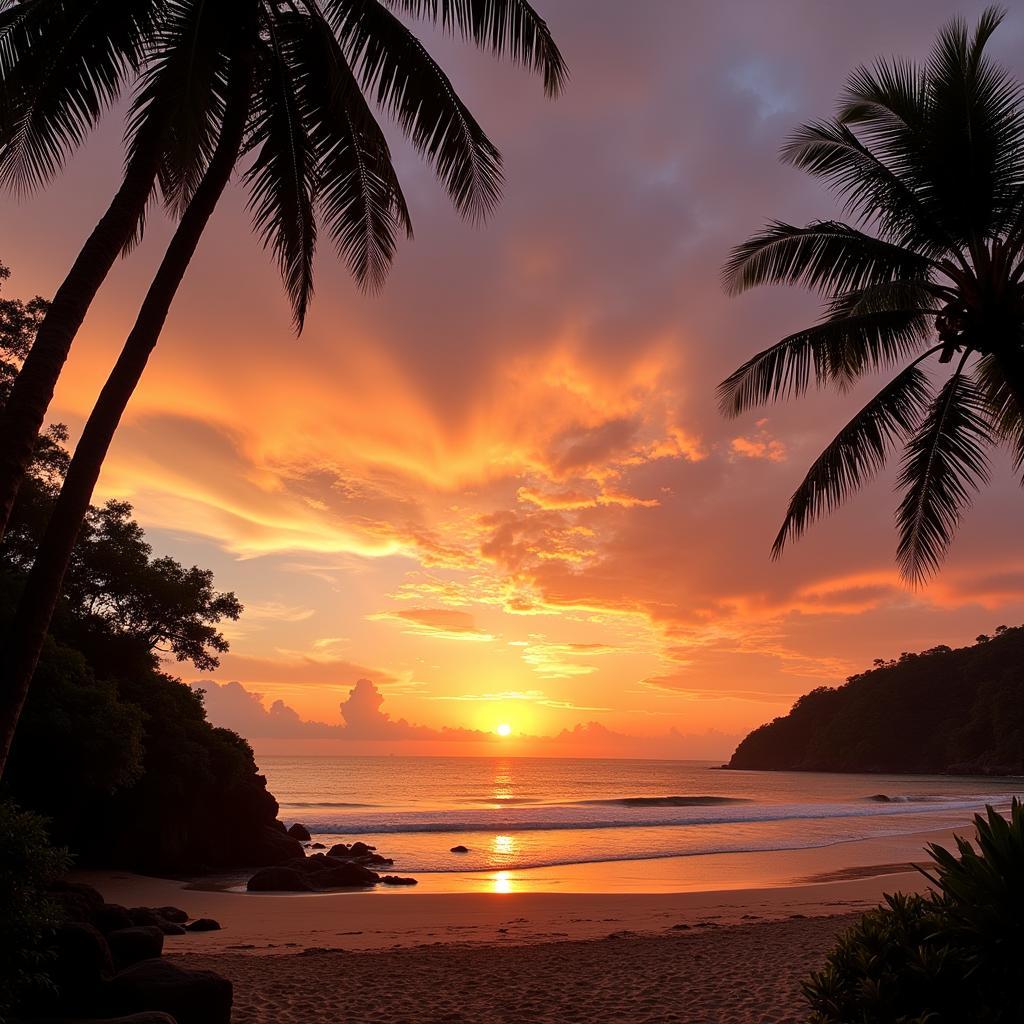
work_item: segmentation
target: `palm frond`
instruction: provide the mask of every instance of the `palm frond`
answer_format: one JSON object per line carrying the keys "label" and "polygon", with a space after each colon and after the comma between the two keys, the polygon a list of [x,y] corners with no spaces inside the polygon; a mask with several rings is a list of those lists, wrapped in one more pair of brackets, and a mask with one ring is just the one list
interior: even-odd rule
{"label": "palm frond", "polygon": [[301,101],[306,112],[311,143],[317,154],[320,192],[318,208],[339,253],[361,286],[373,291],[382,285],[394,257],[398,234],[412,235],[410,217],[386,141],[331,30],[321,19],[311,18],[296,45],[303,50],[298,59]]}
{"label": "palm frond", "polygon": [[224,108],[229,59],[242,28],[228,4],[212,4],[203,0],[164,0],[161,24],[152,45],[152,55],[141,75],[129,114],[125,138],[129,162],[143,148],[158,144],[161,150],[159,182],[165,205],[180,215],[205,172],[216,143]]}
{"label": "palm frond", "polygon": [[375,0],[348,0],[331,22],[348,61],[362,84],[386,113],[393,117],[418,151],[429,161],[459,212],[473,220],[485,219],[500,199],[503,180],[500,155],[456,92],[446,74],[406,26]]}
{"label": "palm frond", "polygon": [[254,99],[251,132],[246,148],[259,151],[244,178],[250,190],[249,206],[255,227],[265,248],[273,250],[290,300],[297,330],[301,332],[313,287],[313,265],[316,243],[316,223],[314,209],[318,181],[317,164],[295,79],[297,49],[293,38],[306,16],[276,10],[266,19],[267,39],[265,58],[261,63],[262,81]]}
{"label": "palm frond", "polygon": [[890,281],[926,281],[934,268],[931,260],[902,247],[864,233],[846,224],[835,221],[819,221],[802,228],[776,221],[732,251],[723,269],[723,284],[729,294],[736,294],[756,286],[771,284],[797,284],[826,293],[844,292]]}
{"label": "palm frond", "polygon": [[428,18],[439,23],[447,30],[459,33],[498,55],[506,55],[516,62],[543,74],[546,94],[553,97],[560,93],[568,79],[568,69],[545,22],[526,0],[384,0],[394,9],[418,18]]}
{"label": "palm frond", "polygon": [[963,508],[989,476],[989,461],[986,448],[994,441],[983,392],[974,380],[964,372],[966,353],[956,370],[937,394],[907,449],[898,485],[905,492],[897,513],[900,537],[896,559],[901,574],[914,584],[920,584],[938,569],[959,524]]}
{"label": "palm frond", "polygon": [[1008,348],[998,354],[986,354],[980,358],[974,372],[985,398],[994,432],[1010,453],[1015,468],[1019,473],[1024,467],[1024,355],[1018,349]]}
{"label": "palm frond", "polygon": [[984,48],[1003,15],[992,7],[982,15],[973,37],[963,19],[954,18],[941,32],[927,63],[930,97],[928,150],[930,175],[933,183],[935,208],[945,210],[947,221],[968,242],[987,237],[1002,224],[1007,203],[1011,203],[1024,178],[1024,93],[1019,82],[987,57]]}
{"label": "palm frond", "polygon": [[922,310],[896,310],[872,311],[828,319],[785,338],[750,359],[726,379],[718,388],[720,407],[725,415],[736,416],[756,406],[805,394],[812,381],[818,386],[836,385],[845,387],[869,370],[888,367],[901,358],[918,352],[931,332],[931,324]]}
{"label": "palm frond", "polygon": [[20,17],[9,20],[0,39],[0,104],[0,183],[23,192],[44,184],[62,167],[69,153],[79,146],[105,110],[117,99],[127,79],[138,71],[160,16],[161,0],[55,0],[49,3],[27,5]]}
{"label": "palm frond", "polygon": [[813,521],[831,512],[872,478],[884,465],[895,445],[903,441],[919,421],[930,394],[927,376],[916,359],[867,403],[845,426],[815,461],[792,497],[783,523],[772,547],[772,558],[780,557],[788,541],[798,539]]}
{"label": "palm frond", "polygon": [[[844,122],[827,121],[809,123],[798,128],[787,141],[781,153],[784,161],[824,181],[843,201],[846,212],[854,217],[860,225],[875,224],[888,240],[937,259],[947,251],[951,240],[938,229],[934,217],[923,207],[912,182],[904,181],[898,172],[864,144]],[[906,173],[906,168],[897,161],[899,172]]]}

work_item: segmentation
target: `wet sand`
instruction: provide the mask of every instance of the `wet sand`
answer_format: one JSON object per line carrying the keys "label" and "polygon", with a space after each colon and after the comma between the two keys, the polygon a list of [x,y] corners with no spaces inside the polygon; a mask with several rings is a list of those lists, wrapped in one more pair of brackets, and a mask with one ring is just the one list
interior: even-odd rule
{"label": "wet sand", "polygon": [[[316,1024],[346,1020],[391,1024],[542,1022],[729,1024],[782,1024],[807,1018],[799,982],[821,964],[836,935],[889,891],[923,891],[927,879],[907,866],[920,861],[924,841],[950,841],[949,831],[801,851],[733,855],[726,877],[735,881],[713,889],[699,874],[722,877],[704,858],[576,866],[568,869],[481,873],[459,890],[450,877],[422,874],[417,889],[305,894],[251,894],[117,872],[78,873],[112,900],[129,906],[173,904],[222,922],[222,931],[168,938],[164,952],[190,966],[215,970],[236,981],[235,1024]],[[687,877],[695,881],[688,891],[666,891]],[[612,891],[578,891],[585,883],[597,889],[602,883]],[[627,876],[629,891],[615,888]]]}

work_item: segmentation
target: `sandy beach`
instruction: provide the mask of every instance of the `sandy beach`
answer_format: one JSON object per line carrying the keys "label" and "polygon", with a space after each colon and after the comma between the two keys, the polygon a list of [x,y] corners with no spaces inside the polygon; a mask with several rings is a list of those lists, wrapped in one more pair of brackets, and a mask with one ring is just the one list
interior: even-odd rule
{"label": "sandy beach", "polygon": [[[806,1019],[799,981],[821,962],[839,932],[890,891],[923,889],[924,877],[889,858],[910,843],[919,853],[925,839],[949,839],[948,832],[813,851],[788,851],[760,857],[764,880],[754,886],[671,892],[605,892],[551,891],[543,872],[523,873],[538,891],[429,891],[439,878],[426,876],[417,890],[297,895],[250,894],[122,873],[79,873],[113,901],[129,905],[180,905],[194,916],[214,916],[223,926],[222,931],[168,938],[166,953],[190,966],[215,970],[236,982],[234,1020],[240,1024],[262,1024],[348,1020],[390,1024],[430,1022],[678,1022],[682,1024],[779,1024]],[[785,863],[792,878],[817,866],[819,881],[778,884]],[[652,862],[663,880],[677,870],[699,871],[697,863],[682,866]]]}

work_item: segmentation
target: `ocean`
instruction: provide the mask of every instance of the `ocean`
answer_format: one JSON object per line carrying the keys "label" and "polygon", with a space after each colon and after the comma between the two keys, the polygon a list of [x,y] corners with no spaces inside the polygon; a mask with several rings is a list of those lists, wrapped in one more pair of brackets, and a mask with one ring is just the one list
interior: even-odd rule
{"label": "ocean", "polygon": [[[818,849],[865,840],[907,836],[964,825],[988,803],[1005,808],[1012,796],[1024,794],[1024,778],[729,771],[709,762],[596,759],[376,757],[265,757],[258,759],[285,823],[301,822],[324,844],[361,839],[395,860],[395,871],[415,874],[505,872],[575,865]],[[467,846],[469,853],[450,853],[455,845]]]}

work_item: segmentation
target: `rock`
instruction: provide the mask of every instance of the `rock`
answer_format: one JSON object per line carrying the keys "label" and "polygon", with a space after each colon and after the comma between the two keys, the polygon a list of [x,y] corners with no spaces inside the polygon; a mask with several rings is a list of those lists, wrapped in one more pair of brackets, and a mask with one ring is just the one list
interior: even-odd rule
{"label": "rock", "polygon": [[409,877],[403,877],[391,875],[385,875],[380,878],[380,883],[385,885],[394,886],[412,886],[419,883],[416,879]]}
{"label": "rock", "polygon": [[286,834],[282,825],[280,831],[270,827],[264,829],[257,841],[249,847],[245,854],[245,860],[257,867],[280,865],[292,859],[306,855],[301,842],[297,839]]}
{"label": "rock", "polygon": [[90,920],[104,934],[114,931],[133,927],[133,923],[126,908],[117,904],[105,903],[91,911]]}
{"label": "rock", "polygon": [[89,885],[62,880],[51,884],[48,891],[60,907],[64,917],[67,921],[90,922],[92,912],[104,904],[104,898],[95,888]]}
{"label": "rock", "polygon": [[110,932],[106,938],[117,967],[121,969],[151,958],[159,957],[162,953],[164,937],[162,930],[155,926],[136,926]]}
{"label": "rock", "polygon": [[326,848],[325,844],[318,842],[314,842],[310,844],[310,849],[324,850]]}
{"label": "rock", "polygon": [[214,972],[185,969],[162,959],[153,959],[135,965],[117,974],[108,985],[104,998],[104,1008],[111,1015],[130,1014],[145,1010],[157,1010],[172,1015],[177,1024],[230,1024],[232,997],[232,983]]}
{"label": "rock", "polygon": [[252,891],[312,891],[314,887],[306,874],[293,868],[287,867],[268,867],[257,872],[247,881],[247,890]]}
{"label": "rock", "polygon": [[70,922],[59,927],[54,934],[54,958],[49,970],[63,1003],[77,1008],[90,1002],[103,985],[114,973],[114,962],[108,942],[95,926],[81,922]]}
{"label": "rock", "polygon": [[323,889],[372,886],[376,884],[380,877],[377,873],[361,865],[350,862],[342,862],[324,871],[319,871],[309,876],[317,888]]}
{"label": "rock", "polygon": [[457,845],[452,847],[450,851],[452,853],[456,853],[461,854],[470,852],[468,847],[461,845]]}
{"label": "rock", "polygon": [[177,936],[186,934],[186,927],[178,923],[165,921],[160,926],[162,933],[166,936]]}
{"label": "rock", "polygon": [[376,850],[376,847],[368,845],[360,841],[357,841],[350,845],[350,853],[354,856],[362,856]]}
{"label": "rock", "polygon": [[131,921],[133,926],[149,926],[160,927],[165,920],[155,909],[144,907],[134,907],[127,910],[128,915]]}
{"label": "rock", "polygon": [[158,915],[165,920],[172,923],[182,924],[189,920],[189,915],[183,910],[179,908],[171,906],[164,906],[157,908],[153,908]]}
{"label": "rock", "polygon": [[199,918],[185,926],[188,932],[204,932],[220,930],[221,926],[216,920],[208,918]]}
{"label": "rock", "polygon": [[390,866],[394,864],[393,859],[385,857],[379,854],[371,853],[357,858],[357,863],[365,865],[371,865]]}
{"label": "rock", "polygon": [[341,843],[343,844],[336,844],[329,849],[327,856],[342,859],[350,858],[351,854],[350,848],[347,844]]}
{"label": "rock", "polygon": [[303,842],[307,842],[311,840],[311,835],[307,828],[301,824],[296,822],[286,831],[288,835]]}

